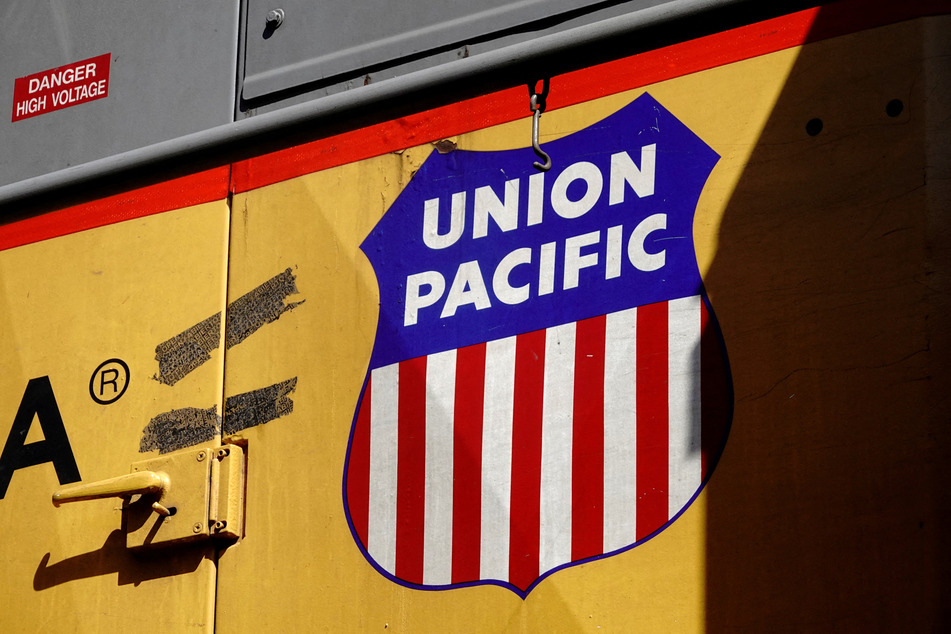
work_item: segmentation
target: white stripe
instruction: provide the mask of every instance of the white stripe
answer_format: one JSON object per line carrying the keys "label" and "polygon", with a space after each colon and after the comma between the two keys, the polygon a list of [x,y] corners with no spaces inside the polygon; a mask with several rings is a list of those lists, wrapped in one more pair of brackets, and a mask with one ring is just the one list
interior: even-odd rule
{"label": "white stripe", "polygon": [[701,483],[700,356],[700,296],[694,296],[669,301],[669,342],[668,346],[669,390],[669,477],[668,509],[671,517],[686,505]]}
{"label": "white stripe", "polygon": [[539,568],[544,572],[571,560],[572,489],[572,434],[576,323],[570,323],[547,329],[545,355],[541,459]]}
{"label": "white stripe", "polygon": [[398,421],[398,363],[373,370],[371,374],[370,453],[367,550],[372,558],[385,570],[391,573],[395,571],[396,536]]}
{"label": "white stripe", "polygon": [[426,395],[425,481],[424,518],[423,583],[430,585],[442,585],[451,583],[452,538],[454,403],[456,360],[456,350],[430,355],[427,360]]}
{"label": "white stripe", "polygon": [[488,342],[486,346],[486,363],[481,490],[481,529],[480,574],[482,579],[508,580],[509,560],[513,416],[516,337],[509,338]]}
{"label": "white stripe", "polygon": [[604,434],[604,552],[610,552],[636,542],[636,312],[635,308],[606,315],[605,357]]}

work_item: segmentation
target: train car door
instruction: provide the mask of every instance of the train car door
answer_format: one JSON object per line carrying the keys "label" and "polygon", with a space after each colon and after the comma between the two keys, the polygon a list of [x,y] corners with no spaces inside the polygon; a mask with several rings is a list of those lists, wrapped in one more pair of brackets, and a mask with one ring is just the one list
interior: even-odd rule
{"label": "train car door", "polygon": [[[214,631],[215,548],[209,540],[131,549],[126,537],[137,533],[138,545],[161,541],[159,535],[182,528],[186,537],[206,535],[214,528],[202,524],[201,509],[174,501],[187,487],[186,480],[203,477],[197,449],[217,446],[216,421],[221,411],[223,362],[215,353],[226,292],[229,210],[225,199],[228,170],[221,169],[0,227],[0,278],[2,282],[0,404],[0,434],[3,446],[0,462],[0,560],[6,581],[0,597],[0,618],[6,631],[130,631],[148,627],[172,631]],[[68,502],[70,490],[130,474],[140,461],[179,455],[183,450],[189,462],[177,476],[167,463],[154,470],[171,474],[171,487],[164,499],[165,517],[147,507],[159,497],[150,493],[110,497]],[[58,509],[50,501],[54,491],[64,492]],[[113,483],[113,491],[142,484]]]}

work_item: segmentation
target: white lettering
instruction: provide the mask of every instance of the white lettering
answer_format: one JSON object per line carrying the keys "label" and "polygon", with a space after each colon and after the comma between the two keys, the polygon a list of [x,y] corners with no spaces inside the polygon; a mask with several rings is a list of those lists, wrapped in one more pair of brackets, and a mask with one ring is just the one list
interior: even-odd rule
{"label": "white lettering", "polygon": [[[454,275],[450,289],[446,292],[446,279],[438,271],[427,271],[407,276],[404,315],[404,327],[418,324],[421,310],[442,303],[439,318],[453,318],[461,306],[472,305],[477,310],[492,308],[495,300],[509,306],[524,303],[534,296],[539,297],[581,287],[581,272],[585,269],[603,266],[604,280],[619,278],[624,274],[627,261],[634,269],[644,272],[656,271],[666,265],[666,249],[653,253],[647,252],[646,243],[652,232],[667,229],[667,214],[657,213],[641,220],[627,237],[626,259],[623,252],[625,231],[623,225],[608,227],[603,238],[600,230],[569,237],[559,246],[559,242],[548,242],[535,247],[516,247],[499,260],[491,274],[491,287],[487,287],[481,264],[476,259],[459,265]],[[532,280],[515,286],[512,280],[514,269],[523,265],[531,267],[516,278]],[[537,278],[533,275],[537,248]],[[593,270],[585,280],[595,282]],[[560,247],[563,252],[563,262],[557,258]]]}
{"label": "white lettering", "polygon": [[528,203],[528,211],[527,226],[535,225],[542,222],[543,212],[544,186],[544,171],[530,175],[529,180]]}
{"label": "white lettering", "polygon": [[622,236],[623,226],[618,225],[609,228],[607,231],[607,248],[605,268],[605,279],[612,279],[621,276],[622,252]]}
{"label": "white lettering", "polygon": [[[404,312],[404,326],[416,325],[419,309],[433,305],[442,295],[445,289],[445,279],[438,271],[426,271],[408,276],[406,286],[406,296]],[[429,290],[424,295],[420,293],[422,286],[428,286]]]}
{"label": "white lettering", "polygon": [[628,257],[632,265],[639,270],[647,272],[656,270],[664,266],[666,262],[666,249],[656,253],[649,253],[644,249],[644,244],[649,234],[658,230],[665,230],[667,226],[667,214],[658,213],[647,217],[638,224],[632,233],[628,243]]}
{"label": "white lettering", "polygon": [[598,261],[598,256],[597,252],[581,255],[580,251],[582,247],[596,244],[600,239],[600,230],[568,238],[565,243],[565,254],[563,284],[563,289],[566,290],[577,287],[579,283],[579,273],[581,269],[596,265]]}
{"label": "white lettering", "polygon": [[626,182],[640,198],[653,195],[654,191],[656,156],[656,143],[641,147],[640,170],[636,167],[627,152],[620,152],[612,155],[611,160],[609,195],[609,206],[624,202],[624,186]]}
{"label": "white lettering", "polygon": [[423,239],[425,245],[431,249],[442,249],[453,245],[462,235],[465,223],[465,202],[466,196],[465,192],[458,192],[451,196],[450,227],[446,234],[439,235],[438,230],[439,198],[426,200],[424,204]]}
{"label": "white lettering", "polygon": [[539,283],[538,296],[551,294],[554,290],[556,242],[542,244],[540,252]]}
{"label": "white lettering", "polygon": [[[571,165],[562,172],[556,179],[551,192],[551,202],[553,210],[560,216],[567,219],[579,218],[591,209],[600,197],[603,185],[603,177],[598,167],[591,163],[582,161]],[[583,180],[586,185],[586,191],[580,199],[574,201],[567,197],[567,189],[575,180]]]}
{"label": "white lettering", "polygon": [[34,114],[46,108],[46,95],[30,98],[26,100],[18,102],[16,106],[16,116],[21,117],[27,115]]}
{"label": "white lettering", "polygon": [[507,304],[512,305],[524,302],[529,298],[530,290],[528,284],[518,287],[512,287],[509,281],[509,277],[513,268],[518,264],[531,264],[531,249],[526,247],[514,250],[505,256],[500,262],[493,276],[492,288],[495,295],[499,300]]}
{"label": "white lettering", "polygon": [[518,222],[518,202],[519,186],[518,179],[513,179],[505,182],[504,189],[504,203],[498,197],[490,186],[478,187],[474,193],[474,205],[473,238],[485,237],[488,232],[488,217],[492,217],[498,227],[504,232],[516,229]]}
{"label": "white lettering", "polygon": [[459,307],[466,304],[474,304],[477,310],[489,308],[491,304],[478,261],[471,261],[460,264],[458,268],[441,314],[442,318],[453,316]]}

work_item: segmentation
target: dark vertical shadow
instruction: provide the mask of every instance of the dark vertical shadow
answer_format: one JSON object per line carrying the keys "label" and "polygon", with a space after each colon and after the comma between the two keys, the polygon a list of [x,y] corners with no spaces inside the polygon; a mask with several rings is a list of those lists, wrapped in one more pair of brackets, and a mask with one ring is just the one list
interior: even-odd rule
{"label": "dark vertical shadow", "polygon": [[[951,236],[949,172],[951,97],[948,57],[951,19],[923,18],[805,45],[725,211],[716,259],[705,280],[724,333],[734,380],[735,408],[730,440],[708,488],[707,625],[710,632],[763,631],[947,631],[951,624],[951,531],[951,348]],[[813,31],[828,32],[843,15],[822,8]]]}

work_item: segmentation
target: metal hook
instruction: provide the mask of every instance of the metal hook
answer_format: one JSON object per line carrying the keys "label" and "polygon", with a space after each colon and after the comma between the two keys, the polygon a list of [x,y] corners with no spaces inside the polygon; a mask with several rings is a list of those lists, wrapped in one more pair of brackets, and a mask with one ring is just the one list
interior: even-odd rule
{"label": "metal hook", "polygon": [[534,84],[529,86],[531,94],[530,101],[530,108],[533,113],[532,134],[532,143],[533,149],[537,156],[544,160],[544,164],[537,162],[533,162],[533,166],[540,171],[545,172],[551,169],[552,164],[550,156],[541,148],[538,140],[539,134],[539,124],[541,113],[546,109],[546,99],[549,87],[549,79],[543,79],[542,93],[536,93]]}

